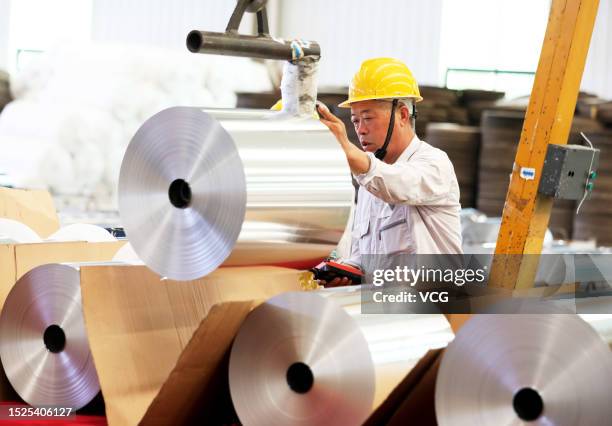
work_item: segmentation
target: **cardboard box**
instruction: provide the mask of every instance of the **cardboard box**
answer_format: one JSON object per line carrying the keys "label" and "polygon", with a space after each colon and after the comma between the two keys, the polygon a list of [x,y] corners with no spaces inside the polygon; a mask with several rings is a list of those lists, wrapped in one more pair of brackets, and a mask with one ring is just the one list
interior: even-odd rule
{"label": "cardboard box", "polygon": [[279,267],[234,267],[220,268],[203,278],[192,281],[164,280],[143,265],[94,265],[81,267],[81,291],[85,321],[91,350],[105,401],[107,420],[110,425],[130,425],[138,424],[172,370],[194,333],[213,305],[226,301],[245,301],[266,299],[287,291],[300,291],[305,272]]}
{"label": "cardboard box", "polygon": [[437,349],[429,351],[392,391],[385,400],[369,417],[363,426],[402,426],[407,424],[426,425],[437,425],[435,409],[435,388],[437,375],[444,350]]}
{"label": "cardboard box", "polygon": [[245,301],[243,302],[225,302],[214,306],[195,332],[189,343],[182,353],[170,375],[149,407],[140,423],[141,426],[208,424],[238,424],[239,420],[232,404],[229,386],[228,368],[232,343],[248,313],[262,301]]}
{"label": "cardboard box", "polygon": [[46,238],[54,232],[58,230],[60,226],[58,217],[51,196],[47,191],[39,190],[25,190],[5,188],[0,187],[0,217],[15,220],[25,224],[35,231],[42,239]]}
{"label": "cardboard box", "polygon": [[111,260],[117,251],[124,245],[125,241],[90,243],[86,242],[54,242],[19,244],[0,244],[0,306],[2,306],[9,292],[18,279],[30,270],[40,265],[54,263],[98,262]]}

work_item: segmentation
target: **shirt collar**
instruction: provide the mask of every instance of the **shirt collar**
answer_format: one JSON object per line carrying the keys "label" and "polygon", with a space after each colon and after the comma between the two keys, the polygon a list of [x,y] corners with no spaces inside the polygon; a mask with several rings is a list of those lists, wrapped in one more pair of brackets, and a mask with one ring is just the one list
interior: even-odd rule
{"label": "shirt collar", "polygon": [[408,146],[400,155],[396,161],[396,162],[403,161],[408,161],[413,154],[417,151],[421,144],[421,140],[416,136],[416,133]]}

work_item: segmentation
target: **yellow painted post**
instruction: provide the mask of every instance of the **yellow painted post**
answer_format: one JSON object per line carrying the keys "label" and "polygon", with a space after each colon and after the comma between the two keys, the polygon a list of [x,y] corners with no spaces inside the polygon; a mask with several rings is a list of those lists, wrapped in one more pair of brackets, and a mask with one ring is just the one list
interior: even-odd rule
{"label": "yellow painted post", "polygon": [[[566,144],[570,129],[597,11],[600,0],[553,0],[542,50],[512,172],[511,180],[504,207],[501,225],[490,275],[489,286],[509,289],[533,287],[543,240],[549,221],[553,200],[548,197],[539,195],[537,191],[548,144]],[[535,178],[530,180],[520,177],[522,167],[535,169]]]}

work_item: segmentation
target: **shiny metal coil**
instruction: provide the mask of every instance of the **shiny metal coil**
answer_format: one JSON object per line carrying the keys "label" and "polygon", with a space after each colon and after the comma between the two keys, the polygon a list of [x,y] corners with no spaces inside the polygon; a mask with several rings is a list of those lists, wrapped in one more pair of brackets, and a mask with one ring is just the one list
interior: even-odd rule
{"label": "shiny metal coil", "polygon": [[33,406],[53,406],[81,408],[90,402],[100,391],[100,387],[88,341],[82,312],[79,271],[77,267],[60,264],[49,264],[36,267],[20,278],[10,291],[0,315],[0,356],[4,370],[13,387],[23,400]]}
{"label": "shiny metal coil", "polygon": [[147,120],[135,135],[128,147],[122,164],[119,182],[119,210],[127,236],[139,257],[158,274],[177,280],[193,279],[206,275],[226,261],[231,265],[313,262],[327,255],[335,246],[344,232],[353,196],[350,174],[343,152],[327,128],[312,118],[295,118],[276,112],[240,110],[205,110],[189,107],[176,107],[164,110]]}

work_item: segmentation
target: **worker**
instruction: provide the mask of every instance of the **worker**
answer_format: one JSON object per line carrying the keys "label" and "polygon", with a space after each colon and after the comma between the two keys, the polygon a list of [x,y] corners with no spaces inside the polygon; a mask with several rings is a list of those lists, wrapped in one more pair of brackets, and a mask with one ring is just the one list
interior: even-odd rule
{"label": "worker", "polygon": [[[415,134],[416,104],[422,100],[417,83],[411,72],[403,62],[392,58],[377,58],[364,61],[350,84],[348,99],[338,106],[351,109],[351,118],[362,149],[349,142],[345,125],[324,104],[317,102],[317,109],[321,122],[329,128],[344,151],[351,171],[359,185],[357,202],[353,223],[350,256],[340,262],[361,268],[361,255],[377,254],[391,255],[403,253],[412,254],[462,254],[461,239],[459,189],[453,166],[446,153],[419,139]],[[327,286],[350,285],[350,280],[345,277],[322,283]]]}

